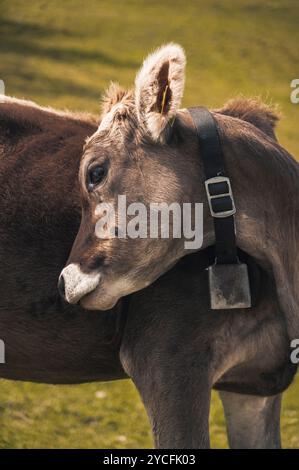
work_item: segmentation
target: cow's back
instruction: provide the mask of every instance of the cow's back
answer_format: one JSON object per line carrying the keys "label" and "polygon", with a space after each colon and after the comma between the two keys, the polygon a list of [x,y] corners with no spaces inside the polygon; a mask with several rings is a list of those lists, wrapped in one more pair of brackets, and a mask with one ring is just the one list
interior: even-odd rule
{"label": "cow's back", "polygon": [[113,340],[116,332],[117,309],[112,312],[87,312],[77,306],[69,306],[60,299],[57,292],[57,278],[66,261],[79,226],[81,212],[77,176],[84,140],[96,130],[95,118],[86,115],[62,113],[39,107],[33,103],[4,97],[0,101],[0,336],[5,341],[6,353],[6,365],[1,365],[2,377],[51,382],[78,382],[90,380],[116,378],[122,375],[117,346]]}

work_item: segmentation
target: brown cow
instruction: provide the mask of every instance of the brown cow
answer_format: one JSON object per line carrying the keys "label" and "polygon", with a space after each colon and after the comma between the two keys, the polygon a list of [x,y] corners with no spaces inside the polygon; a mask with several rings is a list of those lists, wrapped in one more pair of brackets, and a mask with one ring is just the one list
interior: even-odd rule
{"label": "brown cow", "polygon": [[[30,102],[1,96],[0,105],[0,220],[1,297],[0,306],[0,338],[4,339],[6,350],[6,364],[0,364],[2,378],[51,383],[75,383],[125,378],[127,371],[140,390],[151,420],[157,447],[208,447],[208,427],[209,401],[212,386],[225,391],[223,397],[231,446],[260,447],[279,447],[279,422],[280,394],[290,383],[295,369],[289,364],[289,342],[284,319],[279,309],[272,277],[262,270],[260,288],[256,293],[256,306],[250,311],[210,312],[205,267],[210,264],[214,254],[209,249],[186,257],[148,288],[133,295],[121,301],[110,311],[87,311],[78,305],[68,305],[57,294],[57,277],[66,261],[80,223],[79,185],[77,177],[84,139],[96,131],[96,121],[92,116],[63,113],[40,107]],[[225,112],[269,126],[267,112],[256,107],[246,114],[246,104],[237,108],[232,103]],[[119,358],[120,346],[122,365]]]}
{"label": "brown cow", "polygon": [[[207,428],[210,390],[214,385],[225,390],[267,395],[278,392],[277,388],[296,367],[290,361],[290,341],[299,336],[298,297],[298,241],[299,171],[298,164],[278,143],[274,135],[275,114],[266,107],[255,102],[237,102],[213,114],[218,126],[227,169],[231,179],[237,208],[236,220],[238,245],[263,271],[263,295],[272,297],[272,309],[262,307],[261,300],[255,305],[258,310],[201,314],[197,318],[194,312],[202,311],[203,303],[195,302],[196,292],[202,291],[202,302],[207,288],[205,282],[192,283],[189,272],[175,281],[170,273],[173,296],[181,295],[179,303],[193,314],[171,314],[168,307],[169,297],[163,300],[160,293],[155,296],[155,285],[134,296],[131,306],[138,306],[129,317],[121,347],[121,358],[124,368],[137,385],[149,414],[158,446],[206,446],[208,442]],[[202,250],[214,244],[212,219],[207,208],[202,164],[198,139],[189,111],[179,108],[183,92],[185,73],[185,56],[181,46],[170,44],[159,49],[147,58],[136,78],[135,91],[126,91],[114,86],[108,90],[99,127],[87,142],[81,162],[79,176],[83,212],[80,228],[67,264],[60,277],[60,291],[70,303],[79,303],[87,309],[110,309],[122,297],[144,288],[152,283],[188,253],[184,237],[119,237],[119,218],[111,223],[108,219],[103,226],[106,237],[98,237],[97,226],[107,216],[107,210],[102,210],[102,202],[117,208],[119,195],[126,195],[128,204],[138,202],[147,207],[152,203],[204,203],[204,239]],[[278,420],[264,411],[266,399],[233,398],[225,393],[224,400],[232,445],[255,446],[278,445],[278,439],[273,439]],[[150,302],[157,298],[162,300],[168,317],[158,314]],[[138,312],[148,295],[147,315]],[[248,420],[242,432],[239,427],[243,420]],[[126,213],[127,227],[133,219]],[[249,385],[254,377],[256,381],[253,388]],[[265,423],[265,416],[269,417],[268,429]],[[256,271],[252,277],[257,280]]]}

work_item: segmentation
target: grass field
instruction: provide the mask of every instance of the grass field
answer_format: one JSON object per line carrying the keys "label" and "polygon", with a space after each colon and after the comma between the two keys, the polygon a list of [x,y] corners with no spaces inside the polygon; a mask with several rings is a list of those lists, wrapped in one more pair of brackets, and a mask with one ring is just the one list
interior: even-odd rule
{"label": "grass field", "polygon": [[[290,81],[298,77],[299,4],[297,0],[275,0],[261,2],[257,0],[188,1],[184,0],[147,1],[143,0],[95,0],[33,1],[0,0],[0,79],[4,80],[7,94],[34,100],[45,105],[98,112],[100,94],[111,79],[128,86],[132,85],[135,73],[144,55],[160,44],[169,41],[177,41],[185,47],[188,59],[185,106],[199,104],[215,107],[220,106],[228,99],[237,95],[260,96],[269,102],[278,103],[284,116],[278,130],[279,139],[293,154],[298,156],[299,139],[298,128],[299,106],[290,103]],[[0,447],[28,448],[53,447],[123,448],[150,447],[152,442],[145,411],[130,381],[65,387],[40,385],[2,381],[0,396]],[[299,379],[284,396],[282,431],[284,447],[299,447]],[[227,447],[223,415],[218,397],[214,393],[211,414],[212,446]]]}

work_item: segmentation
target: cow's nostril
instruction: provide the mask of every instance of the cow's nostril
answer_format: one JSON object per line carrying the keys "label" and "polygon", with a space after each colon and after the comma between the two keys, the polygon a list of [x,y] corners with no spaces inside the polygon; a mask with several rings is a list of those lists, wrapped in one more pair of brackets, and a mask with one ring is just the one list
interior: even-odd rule
{"label": "cow's nostril", "polygon": [[58,285],[58,290],[62,298],[65,300],[65,281],[63,275],[61,274],[59,278]]}

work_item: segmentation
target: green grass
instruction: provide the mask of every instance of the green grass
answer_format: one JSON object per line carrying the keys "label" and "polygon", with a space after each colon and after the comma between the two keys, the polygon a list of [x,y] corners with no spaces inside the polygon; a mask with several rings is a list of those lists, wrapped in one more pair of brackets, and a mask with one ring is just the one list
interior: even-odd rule
{"label": "green grass", "polygon": [[[134,387],[130,381],[80,385],[76,386],[54,386],[1,380],[0,419],[0,448],[151,448],[153,444],[145,410]],[[282,422],[282,431],[283,447],[299,448],[299,408],[298,403],[299,379],[292,385],[286,393],[283,403]],[[212,446],[218,448],[227,447],[224,418],[220,400],[217,394],[213,391],[210,425]]]}
{"label": "green grass", "polygon": [[[100,95],[110,80],[116,80],[127,86],[132,86],[135,74],[145,54],[162,43],[175,40],[185,47],[188,59],[185,106],[200,104],[212,107],[220,106],[228,99],[237,95],[260,96],[270,102],[278,103],[285,117],[278,128],[279,139],[296,157],[299,143],[298,125],[299,105],[290,104],[290,81],[298,76],[299,5],[297,0],[275,0],[262,2],[258,0],[218,0],[204,1],[168,0],[160,1],[120,0],[34,1],[1,0],[0,5],[0,78],[5,81],[7,94],[28,98],[45,105],[98,112]],[[129,381],[121,382],[64,387],[2,381],[0,396],[0,447],[11,447],[152,447],[152,442],[145,412],[135,390]],[[299,447],[299,379],[285,395],[282,425],[284,447]],[[218,397],[214,393],[211,416],[212,446],[227,447],[223,415]]]}

